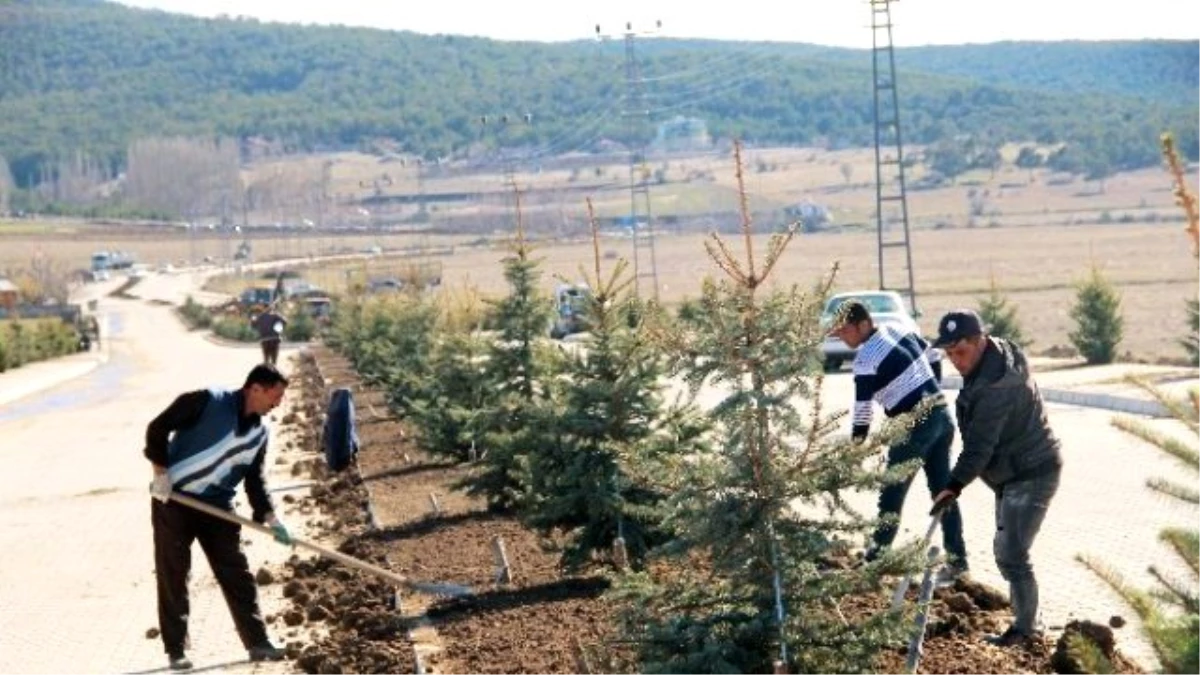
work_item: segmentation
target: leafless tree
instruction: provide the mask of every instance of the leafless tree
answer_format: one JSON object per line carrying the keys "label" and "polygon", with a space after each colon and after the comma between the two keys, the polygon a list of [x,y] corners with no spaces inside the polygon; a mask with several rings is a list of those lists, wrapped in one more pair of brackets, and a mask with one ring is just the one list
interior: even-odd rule
{"label": "leafless tree", "polygon": [[7,214],[10,212],[10,207],[12,194],[15,189],[15,183],[8,164],[4,157],[0,155],[0,215]]}
{"label": "leafless tree", "polygon": [[237,141],[226,139],[203,139],[174,137],[139,139],[131,144],[128,150],[127,172],[124,187],[126,197],[132,202],[141,206],[172,213],[189,220],[207,216],[230,220],[244,197]]}

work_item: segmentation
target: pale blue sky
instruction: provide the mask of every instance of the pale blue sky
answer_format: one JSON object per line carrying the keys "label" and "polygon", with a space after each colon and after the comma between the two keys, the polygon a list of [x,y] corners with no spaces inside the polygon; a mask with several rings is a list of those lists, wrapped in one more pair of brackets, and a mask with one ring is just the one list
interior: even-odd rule
{"label": "pale blue sky", "polygon": [[[659,35],[757,41],[790,41],[854,47],[870,47],[870,14],[866,0],[738,0],[732,3],[702,2],[695,0],[602,0],[590,3],[573,0],[282,0],[120,0],[123,4],[204,16],[250,16],[261,20],[316,24],[340,24],[433,33],[487,36],[495,39],[557,41],[592,37],[597,23],[605,33],[620,34],[626,21],[632,21],[634,30],[653,32],[655,21],[663,22]],[[896,45],[979,43],[1008,40],[1115,39],[1167,38],[1196,40],[1200,35],[1200,0],[953,0],[898,0],[892,4]]]}

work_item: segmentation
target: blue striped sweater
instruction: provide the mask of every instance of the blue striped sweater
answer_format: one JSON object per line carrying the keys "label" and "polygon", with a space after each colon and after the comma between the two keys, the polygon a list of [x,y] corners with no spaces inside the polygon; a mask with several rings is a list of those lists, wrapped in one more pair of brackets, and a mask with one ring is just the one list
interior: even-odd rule
{"label": "blue striped sweater", "polygon": [[853,364],[856,397],[853,412],[853,438],[860,439],[867,435],[872,417],[872,401],[878,401],[887,416],[891,417],[911,411],[927,396],[940,394],[940,389],[926,354],[928,345],[924,339],[913,333],[904,332],[889,324],[879,326],[858,349]]}

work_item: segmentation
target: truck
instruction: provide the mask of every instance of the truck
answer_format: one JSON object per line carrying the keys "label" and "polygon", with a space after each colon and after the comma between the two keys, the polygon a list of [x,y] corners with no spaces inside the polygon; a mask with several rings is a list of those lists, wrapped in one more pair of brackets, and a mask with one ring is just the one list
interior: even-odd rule
{"label": "truck", "polygon": [[100,250],[93,253],[91,257],[91,269],[93,281],[101,281],[109,279],[114,270],[128,269],[134,265],[135,261],[133,254],[117,251]]}

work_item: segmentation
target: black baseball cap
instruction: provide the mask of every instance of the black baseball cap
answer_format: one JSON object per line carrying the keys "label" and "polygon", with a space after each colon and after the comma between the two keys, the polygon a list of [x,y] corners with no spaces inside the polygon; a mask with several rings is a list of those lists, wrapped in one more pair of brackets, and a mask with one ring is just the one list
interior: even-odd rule
{"label": "black baseball cap", "polygon": [[975,311],[968,309],[963,309],[946,313],[939,322],[937,338],[933,344],[934,347],[945,347],[966,338],[983,334],[982,322],[979,316]]}

